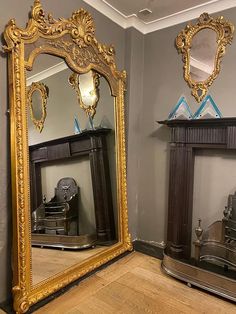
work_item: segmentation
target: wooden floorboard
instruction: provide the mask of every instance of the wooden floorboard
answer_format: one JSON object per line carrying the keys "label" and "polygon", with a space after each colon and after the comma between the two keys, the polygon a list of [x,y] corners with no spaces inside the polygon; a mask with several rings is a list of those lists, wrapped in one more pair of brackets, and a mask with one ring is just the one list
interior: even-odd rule
{"label": "wooden floorboard", "polygon": [[34,312],[36,314],[108,314],[112,313],[125,314],[161,313],[172,314],[182,313],[187,314],[203,313],[216,314],[236,314],[236,305],[198,289],[193,288],[189,288],[186,284],[164,274],[161,270],[159,260],[137,252],[134,252],[125,257],[81,282],[78,286],[74,287],[61,296]]}

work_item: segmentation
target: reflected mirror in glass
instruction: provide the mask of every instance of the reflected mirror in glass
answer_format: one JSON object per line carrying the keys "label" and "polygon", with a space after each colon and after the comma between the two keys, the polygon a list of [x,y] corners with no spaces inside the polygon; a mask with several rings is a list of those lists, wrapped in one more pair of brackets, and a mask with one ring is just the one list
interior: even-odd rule
{"label": "reflected mirror in glass", "polygon": [[[28,111],[28,122],[30,169],[31,180],[30,185],[31,213],[32,275],[33,286],[63,271],[73,265],[77,264],[102,251],[117,242],[117,222],[116,149],[114,97],[111,96],[109,84],[103,76],[93,71],[80,75],[72,71],[62,59],[44,54],[37,57],[34,63],[32,71],[27,71],[27,85],[37,82],[45,84],[48,88],[50,95],[47,101],[47,114],[42,132],[37,131]],[[72,88],[69,79],[72,75],[77,76],[79,80],[80,91],[86,106],[91,106],[96,99],[96,110],[93,116],[94,129],[87,129],[88,116],[78,101],[78,96]],[[74,117],[78,119],[82,133],[74,134]],[[95,93],[97,89],[94,86],[94,77],[99,80],[99,95]],[[33,97],[34,104],[40,101],[39,93],[34,92]],[[42,113],[34,109],[35,116],[39,118]],[[85,87],[89,87],[84,93]]]}
{"label": "reflected mirror in glass", "polygon": [[89,72],[84,74],[78,75],[79,79],[79,85],[81,96],[81,101],[88,107],[94,106],[95,102],[96,104],[98,100],[98,90],[96,84],[96,80],[99,81],[99,80],[98,76],[96,79],[97,74],[93,71],[89,71]]}
{"label": "reflected mirror in glass", "polygon": [[32,108],[33,114],[36,120],[40,120],[42,117],[43,113],[41,104],[42,102],[42,98],[41,94],[39,90],[35,90],[33,94],[32,95]]}

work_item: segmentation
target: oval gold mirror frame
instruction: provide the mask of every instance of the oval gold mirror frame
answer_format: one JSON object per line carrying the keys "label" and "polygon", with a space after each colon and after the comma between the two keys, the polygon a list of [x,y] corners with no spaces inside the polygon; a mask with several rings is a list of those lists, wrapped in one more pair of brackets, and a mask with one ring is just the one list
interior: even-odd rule
{"label": "oval gold mirror frame", "polygon": [[[124,96],[126,76],[126,72],[117,70],[114,55],[114,50],[112,46],[107,46],[98,42],[94,35],[95,31],[94,23],[90,14],[83,9],[74,12],[71,18],[54,19],[51,15],[46,16],[39,0],[35,0],[26,29],[17,28],[14,18],[10,21],[5,29],[4,36],[6,43],[5,50],[8,54],[9,70],[9,87],[10,101],[11,141],[12,195],[13,219],[13,308],[18,313],[24,313],[28,311],[29,307],[46,297],[64,287],[89,272],[113,259],[128,250],[132,250],[131,238],[128,229],[128,223],[126,169],[125,136],[124,111]],[[80,74],[93,70],[104,76],[110,86],[111,94],[115,100],[116,139],[117,145],[116,157],[118,213],[118,242],[108,248],[103,252],[95,255],[89,259],[74,265],[60,273],[34,286],[32,284],[30,201],[29,196],[30,188],[29,157],[27,123],[26,75],[25,70],[31,70],[36,57],[41,53],[54,55],[63,58],[71,69]]]}
{"label": "oval gold mirror frame", "polygon": [[[209,88],[218,75],[220,71],[220,67],[222,59],[225,53],[226,47],[229,44],[231,44],[233,38],[234,28],[233,24],[228,21],[224,20],[222,16],[215,18],[208,15],[208,13],[203,13],[199,18],[197,23],[195,25],[187,24],[184,30],[179,33],[176,39],[176,46],[179,53],[182,53],[182,56],[184,64],[184,78],[187,83],[192,90],[192,94],[199,103],[205,96]],[[211,75],[204,81],[195,82],[191,77],[190,72],[190,54],[193,37],[200,31],[204,29],[211,29],[216,32],[217,40],[217,49],[215,54],[215,58],[214,69]]]}
{"label": "oval gold mirror frame", "polygon": [[[49,97],[49,92],[48,87],[44,84],[40,82],[34,82],[28,87],[27,92],[27,103],[30,109],[30,115],[31,119],[37,130],[41,133],[44,127],[44,123],[47,115],[47,110],[46,110],[48,95]],[[41,106],[42,114],[40,119],[37,119],[34,114],[33,105],[33,97],[32,99],[33,94],[37,91],[40,93],[41,99]]]}

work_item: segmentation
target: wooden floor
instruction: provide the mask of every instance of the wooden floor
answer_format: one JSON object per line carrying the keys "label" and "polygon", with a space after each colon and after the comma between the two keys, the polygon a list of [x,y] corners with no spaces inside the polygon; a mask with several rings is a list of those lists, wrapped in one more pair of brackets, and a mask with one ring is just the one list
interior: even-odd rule
{"label": "wooden floor", "polygon": [[83,313],[90,314],[125,313],[130,314],[135,313],[139,314],[148,313],[165,313],[169,314],[184,313],[189,314],[193,313],[222,314],[232,314],[236,313],[236,305],[233,304],[194,288],[190,288],[185,284],[174,279],[162,273],[159,260],[136,252],[134,252],[125,257],[81,282],[78,286],[74,287],[63,295],[33,313],[40,314],[78,314]]}
{"label": "wooden floor", "polygon": [[106,247],[102,247],[96,246],[98,247],[93,248],[76,251],[69,251],[57,249],[38,248],[34,247],[32,249],[32,274],[33,286],[40,282],[51,277],[52,276],[59,273],[63,271],[71,266],[81,262],[90,257],[108,248]]}

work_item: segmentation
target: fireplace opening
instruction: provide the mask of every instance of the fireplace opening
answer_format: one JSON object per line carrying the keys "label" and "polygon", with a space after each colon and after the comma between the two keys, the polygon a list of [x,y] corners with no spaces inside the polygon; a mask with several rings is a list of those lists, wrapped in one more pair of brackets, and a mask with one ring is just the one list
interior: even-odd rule
{"label": "fireplace opening", "polygon": [[[234,195],[236,188],[236,150],[212,149],[197,149],[195,152],[193,192],[192,232],[192,236],[191,257],[198,260],[197,265],[211,271],[213,271],[225,276],[236,279],[236,253],[235,224],[233,221],[232,213],[227,223],[232,227],[232,230],[228,230],[224,211],[227,206],[232,206],[232,201],[229,205],[229,195]],[[197,238],[195,230],[198,225],[199,218],[201,221],[200,228],[197,232],[202,229],[201,233],[202,243],[200,250],[200,257],[196,257],[198,248],[196,244]],[[225,233],[229,232],[229,238]],[[236,207],[233,209],[236,214]]]}
{"label": "fireplace opening", "polygon": [[66,162],[58,161],[44,163],[41,168],[42,195],[45,196],[47,201],[51,199],[54,195],[54,191],[58,181],[64,177],[72,177],[76,182],[79,188],[78,209],[78,222],[79,224],[78,229],[80,234],[94,234],[96,231],[95,213],[94,206],[94,200],[92,184],[90,164],[89,157],[85,156],[78,159],[68,160]]}
{"label": "fireplace opening", "polygon": [[[230,118],[210,119],[174,120],[159,121],[159,123],[171,127],[169,184],[168,209],[167,244],[164,254],[162,267],[167,274],[232,300],[236,302],[236,279],[231,273],[232,260],[236,260],[235,240],[236,236],[236,188],[235,164],[236,156],[236,117],[228,117]],[[198,225],[198,219],[202,215],[203,225]],[[193,238],[194,240],[195,252],[191,254]],[[194,226],[196,228],[196,238],[192,235]],[[224,276],[217,274],[219,268]],[[213,259],[218,263],[212,264]],[[217,165],[220,160],[222,165]],[[203,264],[207,262],[207,267]],[[209,266],[211,270],[206,269]]]}

